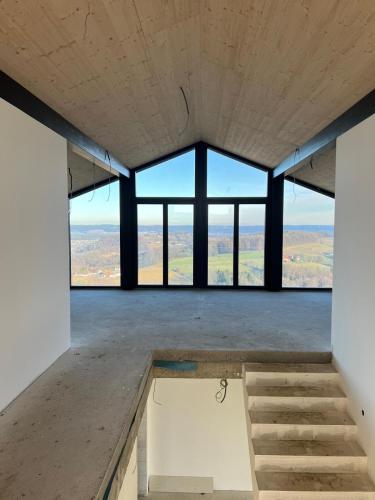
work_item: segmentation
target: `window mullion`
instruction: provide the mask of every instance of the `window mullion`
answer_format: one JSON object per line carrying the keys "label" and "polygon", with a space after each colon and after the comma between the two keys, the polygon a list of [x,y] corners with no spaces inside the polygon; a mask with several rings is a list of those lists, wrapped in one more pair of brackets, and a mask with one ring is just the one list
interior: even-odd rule
{"label": "window mullion", "polygon": [[238,286],[239,262],[239,203],[234,203],[234,220],[233,243],[233,286],[236,287]]}

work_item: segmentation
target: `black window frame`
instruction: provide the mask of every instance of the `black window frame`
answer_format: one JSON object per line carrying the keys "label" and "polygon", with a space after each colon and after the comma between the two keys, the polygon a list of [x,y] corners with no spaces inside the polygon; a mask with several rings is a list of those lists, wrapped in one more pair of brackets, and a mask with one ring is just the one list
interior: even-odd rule
{"label": "black window frame", "polygon": [[[118,289],[131,290],[137,288],[160,288],[179,289],[188,288],[261,290],[278,291],[330,291],[330,288],[282,288],[283,221],[284,176],[274,176],[274,169],[242,157],[210,144],[200,141],[137,167],[131,170],[129,176],[120,174],[120,242],[121,286],[71,286],[72,289]],[[254,168],[260,169],[268,174],[267,183],[267,197],[207,197],[207,153],[209,149]],[[195,197],[136,197],[136,173],[155,166],[192,150],[195,150]],[[233,249],[234,253],[233,263],[234,267],[233,285],[208,285],[208,204],[233,204],[235,212]],[[239,205],[261,204],[265,206],[264,285],[238,285],[239,237]],[[138,237],[137,208],[138,204],[163,204],[163,284],[157,285],[138,284]],[[184,204],[193,206],[194,227],[193,232],[193,285],[168,284],[168,204]],[[297,184],[334,198],[334,194],[289,176],[284,179],[292,180]],[[86,192],[92,190],[87,187]]]}
{"label": "black window frame", "polygon": [[[281,176],[280,178],[283,182],[283,199],[284,197],[284,191],[285,181],[293,183],[304,188],[325,196],[332,199],[335,199],[335,194],[318,186],[314,186],[304,181],[297,179],[293,175],[288,175],[284,177]],[[285,214],[284,207],[284,202],[283,200],[282,223],[282,243],[281,248],[282,252],[281,261],[281,285],[280,290],[285,291],[318,291],[325,292],[323,291],[331,292],[333,287],[289,287],[283,286],[282,272],[283,262],[284,240],[284,218]]]}

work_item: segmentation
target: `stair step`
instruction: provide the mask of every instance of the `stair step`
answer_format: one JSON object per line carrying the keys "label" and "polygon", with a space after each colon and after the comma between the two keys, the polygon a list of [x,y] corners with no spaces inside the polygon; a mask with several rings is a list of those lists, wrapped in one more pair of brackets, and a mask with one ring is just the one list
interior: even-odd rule
{"label": "stair step", "polygon": [[272,385],[276,386],[289,385],[296,385],[303,386],[307,385],[332,384],[338,384],[340,379],[339,375],[331,364],[306,364],[298,363],[294,364],[280,363],[249,363],[245,365],[246,373],[246,385]]}
{"label": "stair step", "polygon": [[307,386],[309,387],[285,386],[280,387],[278,386],[247,386],[247,392],[249,396],[272,396],[295,397],[307,397],[311,398],[320,397],[347,398],[340,388],[335,386]]}
{"label": "stair step", "polygon": [[301,473],[279,472],[256,472],[256,477],[259,490],[259,500],[286,500],[312,499],[316,498],[323,499],[348,499],[353,500],[369,498],[374,498],[375,490],[374,485],[367,474],[348,474],[326,473]]}
{"label": "stair step", "polygon": [[318,440],[322,441],[331,440],[351,440],[355,438],[357,433],[357,429],[353,421],[347,413],[340,411],[316,411],[312,412],[306,411],[302,412],[292,411],[260,411],[250,410],[249,415],[251,426],[251,438],[256,439],[307,440]]}
{"label": "stair step", "polygon": [[359,444],[353,441],[317,441],[311,440],[307,441],[299,440],[264,440],[256,439],[252,440],[255,458],[255,469],[258,471],[273,471],[310,472],[323,472],[350,473],[367,472],[367,457]]}
{"label": "stair step", "polygon": [[245,363],[245,372],[276,372],[280,373],[283,372],[287,373],[289,372],[312,373],[338,373],[335,369],[331,364],[327,363],[261,363]]}
{"label": "stair step", "polygon": [[346,409],[347,399],[342,390],[336,386],[328,384],[324,386],[293,386],[289,385],[279,386],[268,386],[264,385],[260,386],[255,385],[247,386],[247,392],[249,400],[249,409],[256,409],[268,411],[277,410],[308,410],[312,411],[317,410],[342,410]]}

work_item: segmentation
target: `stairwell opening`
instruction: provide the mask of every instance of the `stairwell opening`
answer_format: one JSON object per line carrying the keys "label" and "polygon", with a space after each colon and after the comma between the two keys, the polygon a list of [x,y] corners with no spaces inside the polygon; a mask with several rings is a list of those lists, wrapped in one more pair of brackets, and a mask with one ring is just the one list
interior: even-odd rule
{"label": "stairwell opening", "polygon": [[234,374],[229,365],[223,372],[223,378],[195,378],[192,371],[185,379],[184,374],[174,372],[172,376],[163,370],[162,377],[154,377],[149,385],[147,399],[140,421],[121,486],[117,491],[113,490],[108,499],[117,498],[121,500],[140,500],[146,498],[150,500],[198,500],[202,498],[217,500],[252,500],[252,486],[248,434],[246,418],[247,407],[241,370],[239,366],[234,378],[227,378],[228,373]]}
{"label": "stairwell opening", "polygon": [[[210,363],[187,369],[191,376],[183,375],[169,366],[154,367],[145,391],[142,413],[134,418],[133,441],[128,442],[127,461],[122,464],[123,473],[118,476],[117,487],[110,491],[109,499],[132,500],[197,500],[203,496],[207,499],[238,500],[375,500],[375,486],[369,474],[368,463],[339,373],[331,363],[250,362],[239,366],[222,363]],[[221,370],[223,378],[216,378]]]}

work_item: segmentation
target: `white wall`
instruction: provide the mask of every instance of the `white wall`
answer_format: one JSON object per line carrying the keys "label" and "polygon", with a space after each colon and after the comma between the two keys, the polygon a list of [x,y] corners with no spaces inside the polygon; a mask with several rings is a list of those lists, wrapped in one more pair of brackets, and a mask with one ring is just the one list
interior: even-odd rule
{"label": "white wall", "polygon": [[124,479],[119,493],[118,500],[138,500],[138,482],[137,459],[137,441],[136,439],[126,471]]}
{"label": "white wall", "polygon": [[251,475],[242,380],[230,380],[226,399],[223,404],[218,404],[214,397],[219,387],[219,380],[211,379],[157,379],[155,391],[151,388],[147,411],[148,425],[148,471],[150,475],[214,477],[214,490],[228,490],[251,491]]}
{"label": "white wall", "polygon": [[[332,334],[334,361],[343,376],[346,390],[350,399],[351,412],[359,428],[360,440],[369,457],[370,474],[375,478],[375,253],[375,114],[373,116],[352,129],[339,138],[337,142],[336,177],[335,247],[333,297]],[[360,412],[363,408],[365,415]]]}
{"label": "white wall", "polygon": [[4,407],[24,389],[68,348],[70,343],[69,308],[69,250],[67,204],[67,146],[65,140],[9,104],[0,99],[0,305],[0,409]]}

